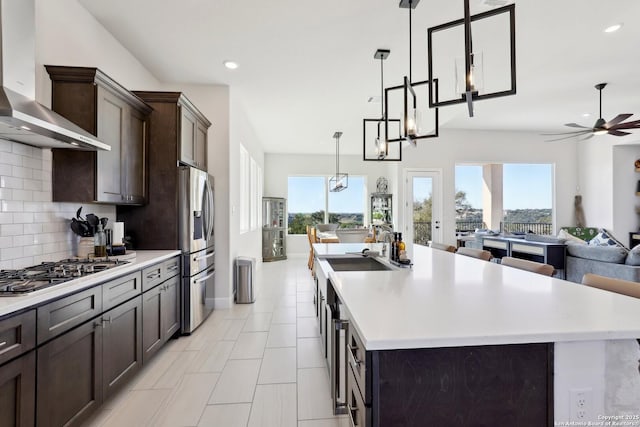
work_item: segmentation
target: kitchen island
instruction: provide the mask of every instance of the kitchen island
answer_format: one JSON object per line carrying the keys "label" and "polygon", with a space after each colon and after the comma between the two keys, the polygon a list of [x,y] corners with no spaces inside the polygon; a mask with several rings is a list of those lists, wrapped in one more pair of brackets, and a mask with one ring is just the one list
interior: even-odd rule
{"label": "kitchen island", "polygon": [[[606,413],[605,396],[613,393],[607,375],[622,367],[608,365],[609,343],[634,342],[640,335],[640,300],[479,260],[415,245],[412,270],[328,272],[327,298],[336,306],[339,317],[348,321],[346,344],[348,364],[346,401],[350,415],[358,425],[506,425],[539,426],[574,420],[598,420],[598,416],[619,414]],[[585,414],[572,407],[575,394],[586,389],[590,402]],[[339,254],[339,245],[317,245],[313,247],[318,258]],[[359,250],[351,245],[342,253]],[[636,361],[635,371],[627,374],[638,376]]]}

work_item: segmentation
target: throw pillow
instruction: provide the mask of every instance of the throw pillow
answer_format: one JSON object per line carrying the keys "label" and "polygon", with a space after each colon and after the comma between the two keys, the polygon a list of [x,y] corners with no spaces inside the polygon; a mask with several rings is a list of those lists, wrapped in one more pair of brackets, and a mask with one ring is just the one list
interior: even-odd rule
{"label": "throw pillow", "polygon": [[600,229],[599,233],[587,243],[591,246],[614,246],[623,248],[627,248],[611,234],[608,230],[604,229]]}
{"label": "throw pillow", "polygon": [[593,260],[620,264],[624,263],[627,256],[627,249],[614,246],[599,246],[589,245],[571,244],[567,246],[567,251],[569,255],[580,258]]}
{"label": "throw pillow", "polygon": [[637,245],[630,250],[625,261],[625,264],[635,266],[640,266],[640,245]]}
{"label": "throw pillow", "polygon": [[560,239],[564,239],[566,243],[571,243],[587,245],[587,242],[569,233],[566,230],[562,229],[558,232],[557,238]]}

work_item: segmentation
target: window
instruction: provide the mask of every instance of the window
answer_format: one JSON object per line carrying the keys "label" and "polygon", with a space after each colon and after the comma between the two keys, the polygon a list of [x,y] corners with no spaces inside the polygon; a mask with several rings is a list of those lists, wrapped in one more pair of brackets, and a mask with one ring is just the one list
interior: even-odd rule
{"label": "window", "polygon": [[345,190],[338,192],[329,192],[328,203],[328,210],[329,214],[328,223],[339,223],[341,228],[350,227],[360,227],[364,225],[364,221],[366,201],[366,191],[365,178],[361,176],[349,176],[349,182],[348,186]]}
{"label": "window", "polygon": [[366,178],[362,176],[349,176],[348,188],[340,192],[328,192],[329,176],[296,176],[288,178],[288,234],[306,234],[306,226],[324,223],[339,223],[341,228],[363,226],[366,210]]}
{"label": "window", "polygon": [[533,232],[539,234],[553,234],[552,220],[553,216],[552,198],[553,190],[553,164],[482,164],[480,165],[456,165],[456,229],[463,231],[481,228],[511,232]]}

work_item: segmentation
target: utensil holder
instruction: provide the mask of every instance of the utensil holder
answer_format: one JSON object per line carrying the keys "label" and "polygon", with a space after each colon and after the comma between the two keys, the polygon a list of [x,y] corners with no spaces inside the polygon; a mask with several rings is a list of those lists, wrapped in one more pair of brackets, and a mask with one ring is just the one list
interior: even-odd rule
{"label": "utensil holder", "polygon": [[93,255],[94,251],[94,237],[81,237],[79,240],[76,257],[81,258],[88,258]]}

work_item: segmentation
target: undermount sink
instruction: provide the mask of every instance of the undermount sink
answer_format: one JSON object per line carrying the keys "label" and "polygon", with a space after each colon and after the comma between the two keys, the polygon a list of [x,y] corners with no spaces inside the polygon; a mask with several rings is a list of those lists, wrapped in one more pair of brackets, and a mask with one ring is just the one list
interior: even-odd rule
{"label": "undermount sink", "polygon": [[363,257],[337,257],[333,258],[326,258],[326,260],[334,271],[375,271],[392,270],[393,268],[384,264],[373,258]]}

